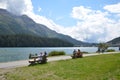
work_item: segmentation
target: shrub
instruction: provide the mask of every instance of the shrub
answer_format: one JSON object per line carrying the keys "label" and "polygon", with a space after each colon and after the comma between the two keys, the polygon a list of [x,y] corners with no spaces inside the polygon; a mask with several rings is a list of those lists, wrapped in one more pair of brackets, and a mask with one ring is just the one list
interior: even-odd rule
{"label": "shrub", "polygon": [[105,52],[115,52],[115,50],[113,49],[109,49]]}
{"label": "shrub", "polygon": [[87,54],[89,53],[84,51],[80,53]]}
{"label": "shrub", "polygon": [[49,53],[48,56],[56,56],[61,55],[65,55],[65,52],[63,51],[53,51]]}

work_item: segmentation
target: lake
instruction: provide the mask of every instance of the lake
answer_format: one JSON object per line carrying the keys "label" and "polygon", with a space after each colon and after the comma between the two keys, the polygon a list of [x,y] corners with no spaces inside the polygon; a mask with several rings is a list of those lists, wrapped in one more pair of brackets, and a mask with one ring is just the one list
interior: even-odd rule
{"label": "lake", "polygon": [[[8,62],[13,61],[24,60],[28,59],[30,53],[35,54],[35,53],[40,54],[38,53],[46,51],[48,53],[55,50],[56,51],[63,51],[67,54],[72,54],[73,50],[76,49],[76,50],[79,49],[83,52],[83,51],[87,52],[92,53],[97,51],[97,47],[42,47],[44,48],[38,47],[31,47],[25,48],[27,47],[23,48],[0,48],[0,62]],[[118,51],[118,47],[109,47],[109,49],[116,49],[114,50]]]}

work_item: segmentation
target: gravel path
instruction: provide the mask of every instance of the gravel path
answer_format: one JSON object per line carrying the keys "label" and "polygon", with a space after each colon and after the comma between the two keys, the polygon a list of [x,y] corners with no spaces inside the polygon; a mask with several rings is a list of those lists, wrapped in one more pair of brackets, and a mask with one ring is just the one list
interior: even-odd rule
{"label": "gravel path", "polygon": [[[3,63],[0,63],[0,69],[7,69],[14,68],[18,67],[27,66],[29,65],[28,60],[22,60],[20,61],[16,61]],[[53,61],[61,60],[72,59],[71,56],[57,56],[55,57],[50,57],[46,58],[48,59],[48,62]],[[83,57],[90,56],[99,55],[101,54],[95,53],[91,54],[84,54]],[[110,53],[103,53],[106,54],[112,54]],[[115,53],[119,53],[117,52],[112,52]]]}
{"label": "gravel path", "polygon": [[[20,61],[16,61],[3,63],[0,63],[0,68],[7,68],[5,69],[9,68],[13,68],[25,66],[29,65],[29,64],[28,60],[22,60]],[[63,60],[67,59],[71,59],[71,56],[58,56],[54,57],[49,57],[47,58],[49,63],[51,61]]]}

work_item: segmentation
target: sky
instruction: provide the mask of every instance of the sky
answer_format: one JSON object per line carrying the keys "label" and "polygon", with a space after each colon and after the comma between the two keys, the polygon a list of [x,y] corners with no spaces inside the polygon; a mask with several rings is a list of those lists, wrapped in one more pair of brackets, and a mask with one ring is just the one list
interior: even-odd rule
{"label": "sky", "polygon": [[88,42],[93,42],[91,43],[98,42],[106,42],[120,36],[120,0],[0,0],[0,8],[7,9],[8,11],[14,13],[12,14],[21,15],[25,14],[27,15],[31,18],[37,23],[43,24],[47,26],[49,28],[56,31],[56,32],[71,36],[71,37],[81,41]]}

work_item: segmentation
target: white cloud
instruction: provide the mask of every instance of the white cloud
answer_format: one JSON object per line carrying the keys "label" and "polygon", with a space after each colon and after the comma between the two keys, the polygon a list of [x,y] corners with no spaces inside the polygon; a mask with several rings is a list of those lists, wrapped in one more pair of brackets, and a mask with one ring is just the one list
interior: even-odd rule
{"label": "white cloud", "polygon": [[14,14],[19,15],[26,13],[33,12],[32,9],[33,11],[33,7],[31,1],[32,0],[1,0],[0,3],[0,8],[3,8],[2,6],[4,5],[4,9],[6,9],[10,12]]}
{"label": "white cloud", "polygon": [[[60,25],[56,25],[52,20],[46,18],[46,17],[38,15],[33,12],[33,6],[31,0],[0,0],[0,8],[3,8],[3,4],[4,5],[4,9],[6,9],[11,12],[18,15],[25,14],[32,18],[32,19],[38,23],[40,23],[48,26],[49,28],[54,30],[55,29],[57,30],[55,31],[61,31],[58,29],[56,29],[57,28],[55,27]],[[41,8],[38,9],[41,10]],[[14,6],[13,4],[14,2]]]}
{"label": "white cloud", "polygon": [[[51,29],[57,31],[57,32],[72,36],[73,38],[84,41],[94,42],[107,41],[119,36],[120,36],[120,19],[114,20],[116,19],[111,19],[109,18],[110,16],[108,11],[119,14],[120,13],[120,9],[119,7],[120,3],[112,5],[108,5],[103,8],[107,11],[105,12],[103,12],[99,10],[92,10],[91,8],[87,8],[83,6],[73,7],[71,15],[74,19],[78,20],[76,25],[75,25],[72,27],[66,27],[58,25],[52,20],[45,17],[46,16],[41,16],[34,13],[33,10],[33,6],[31,0],[0,0],[0,8],[3,8],[8,10],[13,13],[18,15],[23,14],[25,14],[32,18],[32,19],[38,23],[43,24],[50,28]],[[39,8],[39,12],[41,9],[42,8]],[[14,6],[13,4],[14,2]],[[116,16],[115,14],[114,16]]]}
{"label": "white cloud", "polygon": [[110,12],[110,13],[114,13],[118,16],[115,17],[120,17],[120,3],[116,3],[118,4],[108,5],[104,6],[104,9]]}
{"label": "white cloud", "polygon": [[107,5],[103,8],[106,10],[107,10],[112,13],[119,13],[120,15],[120,3],[116,3],[118,4],[108,5]]}
{"label": "white cloud", "polygon": [[82,20],[86,19],[86,16],[91,12],[93,12],[89,9],[85,8],[82,6],[78,7],[73,7],[72,14],[71,14],[73,18],[79,19]]}
{"label": "white cloud", "polygon": [[5,9],[6,9],[6,5],[7,7],[6,2],[5,0],[4,0],[0,0],[0,8]]}
{"label": "white cloud", "polygon": [[78,7],[74,7],[72,11],[72,14],[71,14],[73,18],[78,19],[78,22],[76,26],[77,30],[76,32],[76,29],[74,34],[77,34],[75,35],[70,34],[75,38],[76,37],[78,37],[79,40],[94,42],[93,41],[101,42],[110,40],[116,37],[120,36],[119,33],[120,35],[120,27],[119,29],[120,24],[117,22],[115,22],[116,20],[108,18],[108,14],[109,16],[108,12],[102,12],[98,10],[93,10],[89,8],[85,8],[84,6],[80,6]]}

